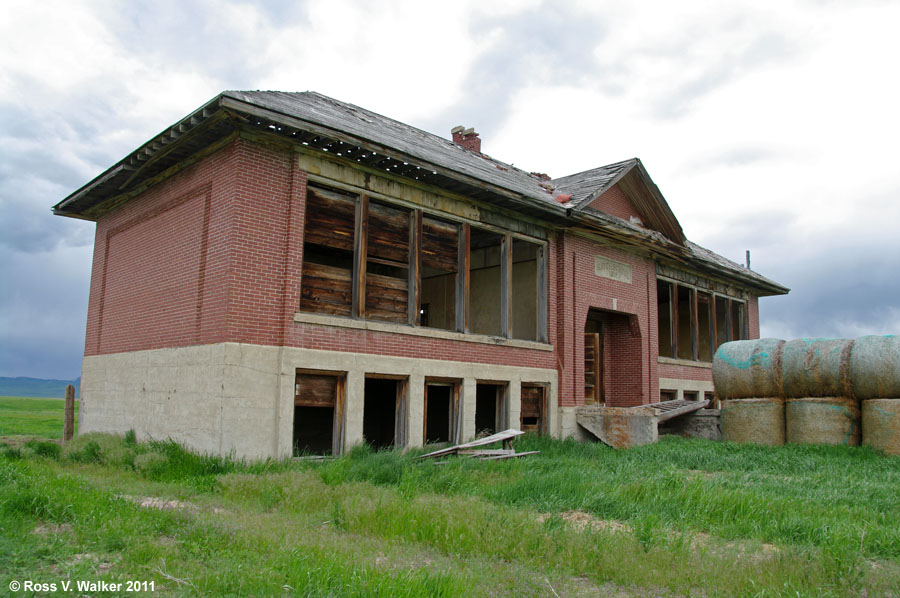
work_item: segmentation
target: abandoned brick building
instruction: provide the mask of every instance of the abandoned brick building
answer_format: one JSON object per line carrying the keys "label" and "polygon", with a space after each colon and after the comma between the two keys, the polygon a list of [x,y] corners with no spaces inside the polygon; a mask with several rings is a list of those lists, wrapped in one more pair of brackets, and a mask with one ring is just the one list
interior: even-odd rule
{"label": "abandoned brick building", "polygon": [[575,408],[587,405],[633,406],[674,398],[702,398],[712,392],[710,361],[718,343],[758,337],[758,297],[786,293],[786,288],[686,240],[674,214],[640,161],[633,159],[559,178],[523,171],[481,153],[479,136],[470,129],[454,128],[451,141],[317,93],[237,92],[225,92],[154,138],[55,206],[54,213],[97,222],[81,393],[81,431],[135,431],[139,437],[173,438],[202,451],[250,456],[286,456],[296,449],[336,453],[364,440],[378,446],[417,446],[427,442],[463,440],[483,431],[519,428],[563,437],[580,434]]}

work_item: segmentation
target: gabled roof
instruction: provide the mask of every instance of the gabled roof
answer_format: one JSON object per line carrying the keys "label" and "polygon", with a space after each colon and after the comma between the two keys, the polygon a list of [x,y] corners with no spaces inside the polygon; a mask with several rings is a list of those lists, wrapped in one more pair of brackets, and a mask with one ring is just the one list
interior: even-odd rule
{"label": "gabled roof", "polygon": [[684,245],[686,241],[682,228],[670,207],[638,158],[631,159],[560,178],[553,181],[558,192],[572,195],[571,203],[576,211],[592,210],[591,204],[615,185],[619,186],[634,206],[645,223],[651,228],[662,233],[665,237],[679,245]]}
{"label": "gabled roof", "polygon": [[[348,103],[341,102],[315,92],[225,91],[159,134],[53,207],[54,214],[94,220],[107,209],[130,197],[189,160],[226,142],[240,129],[253,129],[335,155],[343,160],[458,193],[493,206],[536,217],[556,226],[588,225],[634,244],[649,243],[661,254],[742,280],[770,295],[788,292],[786,288],[687,241],[677,220],[641,162],[635,158],[552,180],[459,146],[452,141]],[[590,203],[618,183],[650,229],[639,227],[589,207]]]}

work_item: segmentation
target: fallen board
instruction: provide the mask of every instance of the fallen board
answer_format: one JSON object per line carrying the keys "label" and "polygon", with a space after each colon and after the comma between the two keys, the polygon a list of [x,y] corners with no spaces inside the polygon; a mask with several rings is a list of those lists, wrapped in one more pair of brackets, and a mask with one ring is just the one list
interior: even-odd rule
{"label": "fallen board", "polygon": [[498,442],[503,442],[506,451],[511,451],[511,441],[518,436],[524,434],[523,430],[509,429],[504,431],[479,439],[466,443],[449,447],[416,457],[416,459],[432,458],[452,454],[456,454],[463,450],[484,446]]}

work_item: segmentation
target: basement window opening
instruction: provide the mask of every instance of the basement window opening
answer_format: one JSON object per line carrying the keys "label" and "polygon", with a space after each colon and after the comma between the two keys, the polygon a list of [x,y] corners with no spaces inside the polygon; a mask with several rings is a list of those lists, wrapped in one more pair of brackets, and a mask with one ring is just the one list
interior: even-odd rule
{"label": "basement window opening", "polygon": [[459,387],[458,383],[434,382],[427,382],[425,389],[424,437],[426,444],[435,443],[451,443],[458,442],[459,436]]}
{"label": "basement window opening", "polygon": [[305,454],[322,455],[340,454],[342,442],[343,414],[345,379],[344,375],[339,373],[306,373],[298,371],[295,378],[294,414],[292,444],[294,457]]}
{"label": "basement window opening", "polygon": [[363,433],[364,441],[374,449],[379,450],[404,447],[406,443],[406,380],[376,377],[366,377],[364,388],[363,427]]}
{"label": "basement window opening", "polygon": [[521,389],[521,411],[520,420],[521,430],[527,432],[531,432],[542,435],[546,433],[547,427],[547,404],[546,389],[543,385],[531,384],[522,384]]}

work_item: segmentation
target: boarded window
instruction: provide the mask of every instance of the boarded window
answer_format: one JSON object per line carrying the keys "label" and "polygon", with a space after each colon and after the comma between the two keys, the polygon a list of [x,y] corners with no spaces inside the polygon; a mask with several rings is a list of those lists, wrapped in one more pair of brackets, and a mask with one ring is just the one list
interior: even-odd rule
{"label": "boarded window", "polygon": [[345,316],[351,315],[352,297],[352,280],[356,200],[354,195],[309,186],[307,193],[306,220],[305,226],[300,310]]}
{"label": "boarded window", "polygon": [[408,322],[409,296],[409,285],[410,211],[372,202],[369,207],[366,274],[365,311],[367,319],[404,323]]}
{"label": "boarded window", "polygon": [[459,225],[429,217],[423,217],[421,248],[421,298],[420,325],[447,330],[456,330],[456,300],[459,264]]}
{"label": "boarded window", "polygon": [[298,373],[295,380],[294,419],[293,428],[293,447],[295,455],[304,453],[319,454],[339,454],[341,449],[343,412],[343,398],[344,376],[339,374]]}
{"label": "boarded window", "polygon": [[547,415],[545,389],[542,385],[529,385],[523,384],[521,387],[521,429],[526,432],[534,432],[540,434],[545,433],[546,429],[546,413]]}

